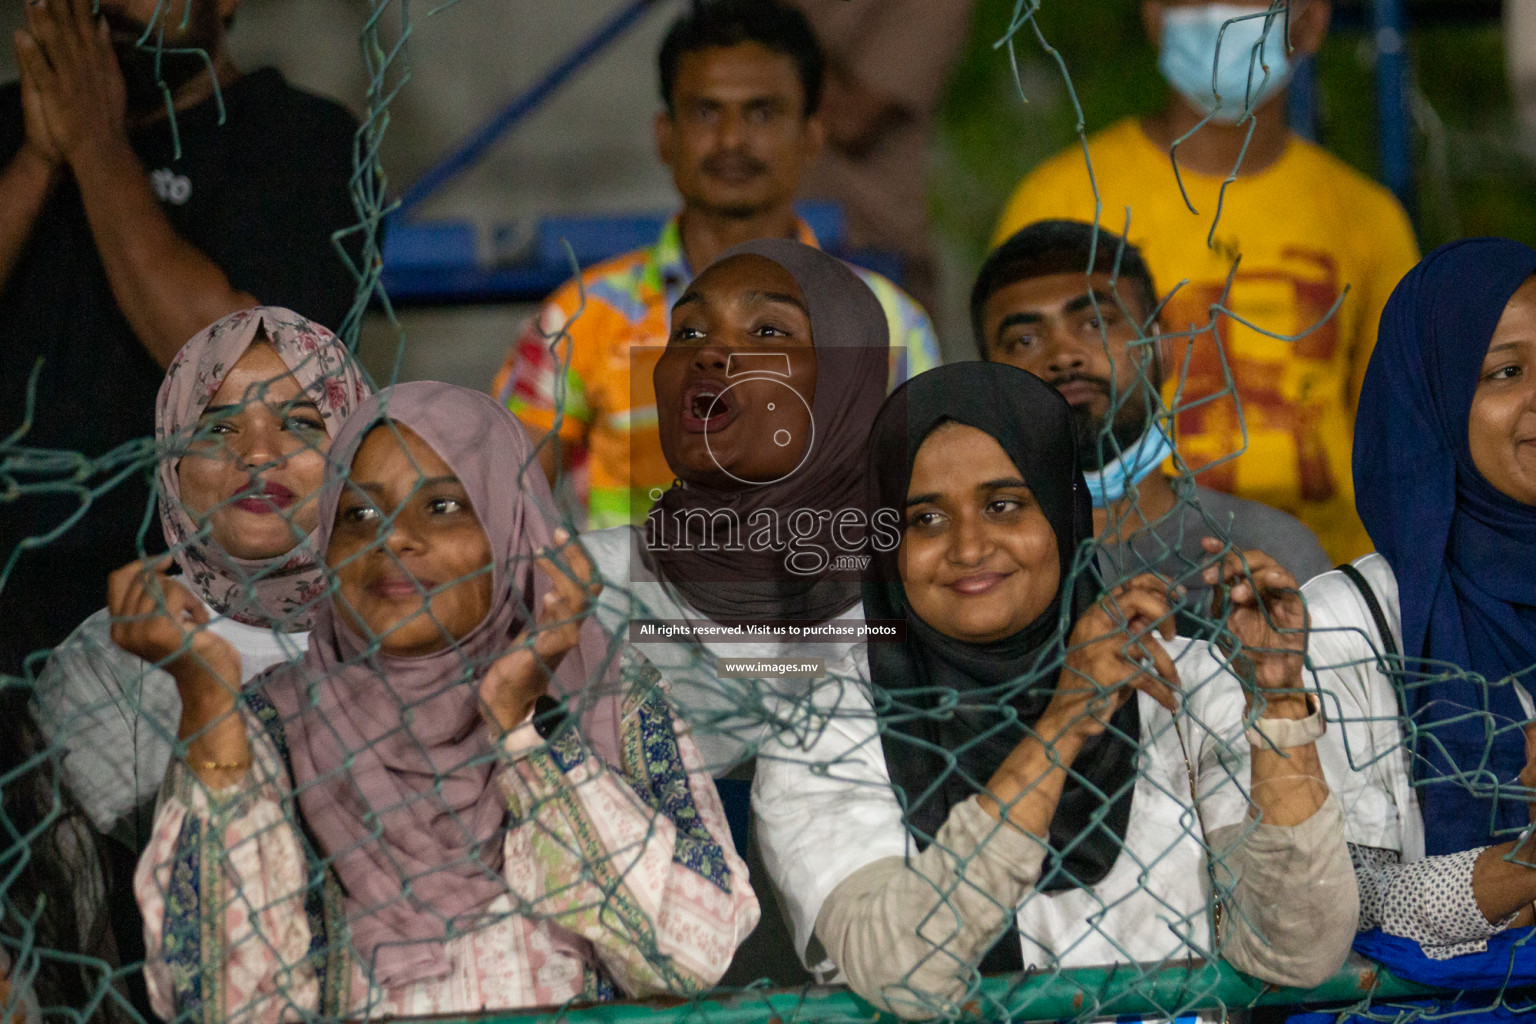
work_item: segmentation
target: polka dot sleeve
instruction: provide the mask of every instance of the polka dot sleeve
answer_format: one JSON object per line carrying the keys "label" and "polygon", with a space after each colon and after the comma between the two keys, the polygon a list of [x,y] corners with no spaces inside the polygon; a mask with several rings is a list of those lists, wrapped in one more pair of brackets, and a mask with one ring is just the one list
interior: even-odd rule
{"label": "polka dot sleeve", "polygon": [[1472,869],[1481,849],[1401,863],[1397,851],[1353,845],[1349,847],[1355,868],[1360,896],[1360,931],[1379,927],[1386,933],[1418,942],[1427,957],[1438,960],[1486,950],[1486,939],[1510,926],[1517,914],[1491,925],[1478,908],[1472,886]]}

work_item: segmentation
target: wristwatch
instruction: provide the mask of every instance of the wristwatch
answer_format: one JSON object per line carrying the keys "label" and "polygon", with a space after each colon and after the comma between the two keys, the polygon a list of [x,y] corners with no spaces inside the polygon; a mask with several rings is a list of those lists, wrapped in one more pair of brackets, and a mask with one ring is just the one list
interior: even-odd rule
{"label": "wristwatch", "polygon": [[1319,700],[1309,692],[1306,697],[1311,713],[1303,719],[1258,718],[1245,730],[1248,741],[1255,748],[1262,746],[1280,750],[1303,746],[1315,742],[1325,734],[1326,724]]}

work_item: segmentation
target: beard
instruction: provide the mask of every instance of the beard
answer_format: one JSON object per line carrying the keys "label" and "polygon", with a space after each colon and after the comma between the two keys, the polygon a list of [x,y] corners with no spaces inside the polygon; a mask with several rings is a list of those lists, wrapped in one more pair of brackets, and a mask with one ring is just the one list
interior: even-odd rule
{"label": "beard", "polygon": [[[1073,427],[1076,438],[1079,466],[1083,472],[1099,472],[1143,436],[1151,425],[1152,407],[1138,388],[1136,393],[1125,400],[1111,422],[1107,415],[1095,414],[1086,406],[1073,406],[1071,410]],[[1079,375],[1052,380],[1053,387],[1072,380],[1089,382],[1102,389],[1108,399],[1112,393],[1110,382]]]}
{"label": "beard", "polygon": [[186,30],[180,33],[180,18],[167,14],[162,51],[160,26],[153,27],[110,11],[103,12],[111,32],[112,46],[124,79],[127,111],[131,114],[144,114],[165,110],[165,88],[175,95],[180,88],[207,70],[211,56],[218,45],[221,27],[215,5],[207,0],[194,0]]}

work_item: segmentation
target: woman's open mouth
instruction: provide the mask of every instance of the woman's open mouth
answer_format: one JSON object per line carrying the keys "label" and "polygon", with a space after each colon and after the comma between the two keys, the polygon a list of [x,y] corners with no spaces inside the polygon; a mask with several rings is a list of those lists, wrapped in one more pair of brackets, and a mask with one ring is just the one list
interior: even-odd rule
{"label": "woman's open mouth", "polygon": [[256,514],[276,514],[288,508],[296,501],[296,495],[288,488],[273,481],[252,481],[250,485],[231,503],[233,507]]}
{"label": "woman's open mouth", "polygon": [[692,433],[706,433],[720,431],[734,421],[739,411],[726,393],[727,389],[723,382],[712,380],[703,380],[693,384],[684,390],[682,398],[682,424],[685,431]]}

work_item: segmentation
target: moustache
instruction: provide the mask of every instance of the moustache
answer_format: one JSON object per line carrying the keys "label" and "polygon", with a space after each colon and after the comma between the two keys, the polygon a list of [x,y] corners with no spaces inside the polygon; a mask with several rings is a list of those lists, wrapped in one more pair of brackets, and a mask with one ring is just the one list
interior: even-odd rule
{"label": "moustache", "polygon": [[736,177],[743,176],[753,176],[766,173],[768,169],[765,163],[753,157],[737,153],[713,154],[705,158],[701,165],[704,171],[712,175],[720,175]]}
{"label": "moustache", "polygon": [[1085,374],[1078,373],[1074,374],[1068,374],[1050,378],[1047,382],[1054,388],[1060,388],[1069,384],[1080,383],[1088,385],[1102,392],[1107,396],[1111,395],[1113,390],[1111,382],[1107,379]]}

